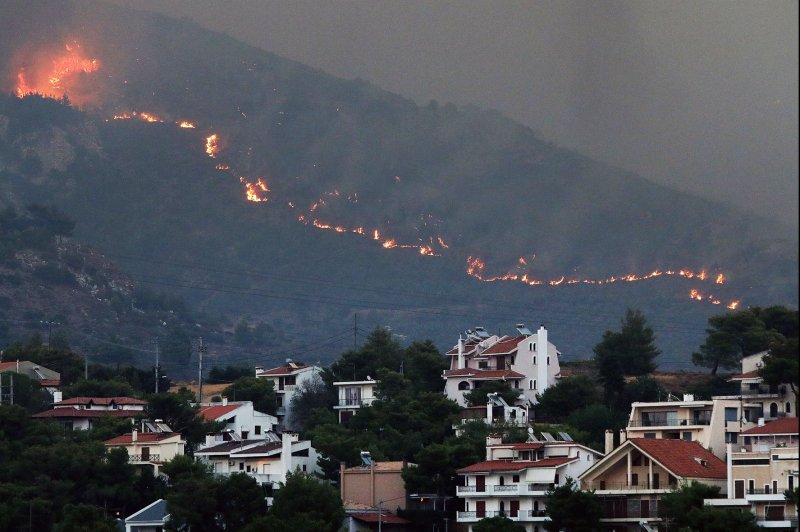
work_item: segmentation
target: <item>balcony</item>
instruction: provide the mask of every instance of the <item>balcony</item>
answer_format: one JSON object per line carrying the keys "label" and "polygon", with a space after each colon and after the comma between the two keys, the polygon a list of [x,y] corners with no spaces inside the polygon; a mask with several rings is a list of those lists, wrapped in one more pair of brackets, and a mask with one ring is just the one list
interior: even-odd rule
{"label": "balcony", "polygon": [[129,455],[129,463],[159,463],[161,462],[159,454],[151,454],[147,455]]}
{"label": "balcony", "polygon": [[527,487],[527,492],[545,492],[555,487],[555,484],[551,483],[530,483]]}
{"label": "balcony", "polygon": [[637,491],[660,490],[665,492],[671,490],[674,486],[664,482],[654,483],[648,483],[646,478],[639,481],[636,485],[632,485],[625,482],[584,482],[582,488],[586,490],[607,491]]}
{"label": "balcony", "polygon": [[485,493],[485,488],[478,492],[477,487],[477,486],[472,485],[470,486],[457,486],[457,494],[468,494]]}
{"label": "balcony", "polygon": [[549,520],[545,510],[524,510],[522,518],[527,521],[542,521]]}
{"label": "balcony", "polygon": [[511,485],[496,485],[492,486],[492,490],[495,494],[502,495],[519,495],[519,486],[515,484]]}
{"label": "balcony", "polygon": [[525,511],[520,510],[514,515],[508,511],[469,511],[457,512],[457,522],[464,522],[482,520],[480,519],[504,516],[513,521],[518,521],[522,520],[527,516]]}
{"label": "balcony", "polygon": [[337,406],[340,408],[359,408],[364,405],[369,403],[373,399],[369,398],[352,397],[353,398],[340,399]]}
{"label": "balcony", "polygon": [[711,420],[706,418],[699,418],[697,419],[673,419],[651,420],[645,420],[647,419],[629,421],[628,428],[669,427],[680,427],[703,426],[709,426]]}

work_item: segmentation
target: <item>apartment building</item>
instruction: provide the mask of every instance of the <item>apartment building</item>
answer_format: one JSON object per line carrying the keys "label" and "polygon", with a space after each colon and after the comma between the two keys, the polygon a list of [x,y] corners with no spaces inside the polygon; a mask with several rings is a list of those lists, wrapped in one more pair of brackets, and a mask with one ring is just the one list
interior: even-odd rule
{"label": "apartment building", "polygon": [[281,427],[286,426],[286,420],[290,417],[292,400],[298,389],[303,383],[320,377],[323,368],[292,361],[288,358],[285,365],[265,370],[263,367],[255,367],[255,377],[268,379],[273,383],[277,402],[277,413],[278,423]]}
{"label": "apartment building", "polygon": [[363,407],[370,406],[376,398],[376,389],[378,382],[368,376],[366,380],[358,381],[342,381],[334,382],[333,385],[337,391],[338,402],[334,407],[338,414],[339,424],[353,416]]}

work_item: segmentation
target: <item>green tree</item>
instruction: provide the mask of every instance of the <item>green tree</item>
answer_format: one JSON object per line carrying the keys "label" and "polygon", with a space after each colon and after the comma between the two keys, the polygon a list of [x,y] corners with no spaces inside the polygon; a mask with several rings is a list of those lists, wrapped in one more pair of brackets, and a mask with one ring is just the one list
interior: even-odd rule
{"label": "green tree", "polygon": [[505,516],[496,516],[482,519],[471,528],[475,532],[525,532],[525,527],[516,523],[507,517]]}
{"label": "green tree", "polygon": [[616,431],[625,426],[626,414],[623,412],[613,410],[602,404],[594,404],[572,412],[566,419],[567,424],[581,431],[588,433],[588,437],[587,446],[599,450],[604,449],[605,429],[611,429]]}
{"label": "green tree", "polygon": [[252,401],[255,410],[274,415],[277,409],[277,400],[273,382],[267,379],[263,379],[252,376],[248,376],[239,378],[221,392],[223,395],[237,401]]}
{"label": "green tree", "polygon": [[622,376],[627,375],[639,376],[650,373],[656,369],[655,359],[662,352],[655,346],[655,335],[641,311],[628,309],[621,323],[621,328],[619,332],[609,330],[604,333],[601,342],[594,347],[594,361],[602,382],[606,391],[606,397],[609,402],[617,397],[616,390],[621,390],[624,383]]}
{"label": "green tree", "polygon": [[[287,426],[306,435],[308,430],[317,423],[321,422],[330,413],[329,409],[338,402],[337,393],[333,386],[325,382],[323,378],[315,375],[313,378],[305,380],[299,384],[292,399],[289,417],[286,421]],[[332,422],[337,422],[335,417]]]}
{"label": "green tree", "polygon": [[547,388],[544,393],[537,395],[538,404],[534,407],[537,421],[561,421],[574,411],[601,402],[601,396],[595,382],[587,376],[580,375],[574,377],[570,377],[559,380],[555,385]]}
{"label": "green tree", "polygon": [[403,351],[403,374],[412,384],[414,388],[421,391],[436,392],[441,392],[444,388],[442,372],[449,367],[446,359],[430,340],[422,342],[414,342]]}
{"label": "green tree", "polygon": [[395,371],[399,371],[402,358],[402,350],[400,345],[394,338],[391,332],[385,328],[377,328],[370,333],[365,342],[358,350],[352,350],[345,353],[335,362],[331,365],[327,374],[331,382],[338,381],[364,380],[369,376],[375,378],[378,368],[386,368]]}
{"label": "green tree", "polygon": [[[706,330],[707,335],[704,343],[700,346],[698,351],[692,354],[692,360],[695,365],[711,368],[711,375],[715,375],[719,369],[732,369],[739,368],[741,357],[767,350],[771,343],[785,338],[778,330],[769,328],[761,318],[764,311],[757,307],[749,309],[713,316],[708,320],[709,326]],[[768,315],[773,323],[782,323],[777,312],[773,310]]]}
{"label": "green tree", "polygon": [[800,353],[797,336],[775,341],[769,351],[762,360],[763,365],[758,371],[759,376],[763,378],[766,383],[775,386],[786,384],[790,387],[796,399],[794,407],[796,413],[798,406],[798,388],[800,384],[799,368]]}
{"label": "green tree", "polygon": [[545,496],[546,513],[550,517],[550,521],[543,524],[548,531],[558,532],[565,529],[571,532],[590,532],[599,529],[602,507],[594,492],[582,491],[573,479],[568,477],[563,485],[557,486],[548,490]]}
{"label": "green tree", "polygon": [[693,532],[727,532],[731,531],[744,532],[754,532],[763,530],[756,522],[755,516],[751,512],[734,509],[709,506],[703,506],[690,508],[687,518],[688,526],[682,529]]}
{"label": "green tree", "polygon": [[116,523],[112,518],[104,516],[104,508],[85,504],[67,504],[64,509],[64,518],[52,528],[53,532],[114,532],[117,530]]}
{"label": "green tree", "polygon": [[[287,479],[275,493],[272,506],[269,512],[276,530],[309,530],[336,532],[340,528],[345,515],[339,492],[331,486],[301,472],[287,474]],[[314,528],[306,528],[313,525]]]}
{"label": "green tree", "polygon": [[689,520],[689,514],[692,509],[701,509],[704,504],[704,499],[718,498],[721,488],[697,482],[688,485],[683,485],[663,495],[659,509],[659,514],[672,529],[673,525],[677,530],[683,527],[691,527],[691,523]]}
{"label": "green tree", "polygon": [[667,396],[667,392],[656,379],[648,375],[643,375],[625,384],[623,392],[623,397],[622,404],[630,404],[634,402],[653,402],[658,401]]}

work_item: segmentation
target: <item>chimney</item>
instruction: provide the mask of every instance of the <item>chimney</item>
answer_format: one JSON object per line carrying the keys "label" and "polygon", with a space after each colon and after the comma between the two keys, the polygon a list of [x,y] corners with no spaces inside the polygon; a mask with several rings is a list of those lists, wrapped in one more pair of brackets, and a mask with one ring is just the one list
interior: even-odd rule
{"label": "chimney", "polygon": [[614,447],[614,435],[612,429],[607,429],[605,432],[605,453],[606,455],[613,451]]}
{"label": "chimney", "polygon": [[222,406],[227,406],[228,404],[228,398],[225,396],[223,396],[222,399]]}
{"label": "chimney", "polygon": [[491,460],[492,451],[490,448],[491,446],[498,445],[502,444],[502,435],[498,434],[489,434],[486,438],[486,459],[487,461]]}
{"label": "chimney", "polygon": [[765,425],[765,418],[761,417],[757,419],[757,425],[760,427]]}
{"label": "chimney", "polygon": [[56,403],[60,403],[63,399],[63,395],[61,391],[55,391],[53,394],[53,402]]}
{"label": "chimney", "polygon": [[206,434],[205,443],[206,446],[210,446],[214,444],[215,442],[215,435],[213,434]]}
{"label": "chimney", "polygon": [[537,347],[537,368],[536,372],[537,384],[537,393],[542,393],[548,388],[548,372],[549,368],[547,362],[547,358],[549,354],[548,337],[547,330],[543,324],[538,328],[536,341]]}
{"label": "chimney", "polygon": [[619,432],[620,439],[619,442],[621,446],[627,439],[627,434],[626,429],[620,429]]}
{"label": "chimney", "polygon": [[463,350],[463,340],[459,334],[458,346],[458,350],[457,369],[463,369],[465,365],[464,355]]}
{"label": "chimney", "polygon": [[298,441],[298,434],[293,432],[283,432],[281,436],[282,447],[281,450],[281,463],[285,481],[286,472],[287,473],[292,471],[292,443]]}
{"label": "chimney", "polygon": [[135,428],[132,432],[132,436],[131,439],[133,443],[137,442],[138,438],[138,432]]}

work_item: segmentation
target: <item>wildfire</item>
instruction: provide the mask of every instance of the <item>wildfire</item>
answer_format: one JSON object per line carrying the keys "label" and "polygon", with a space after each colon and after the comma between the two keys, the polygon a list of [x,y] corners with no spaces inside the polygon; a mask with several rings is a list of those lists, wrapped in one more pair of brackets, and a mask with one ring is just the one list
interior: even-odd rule
{"label": "wildfire", "polygon": [[218,139],[217,134],[213,134],[206,138],[206,153],[210,158],[215,158],[219,150],[218,143]]}
{"label": "wildfire", "polygon": [[[583,284],[590,284],[599,285],[620,282],[633,282],[656,278],[664,275],[671,276],[676,276],[704,281],[711,279],[705,269],[697,273],[691,270],[655,270],[647,274],[627,274],[599,279],[577,278],[569,278],[565,276],[545,281],[531,278],[527,272],[510,272],[496,276],[486,276],[484,272],[487,265],[478,257],[468,256],[467,259],[466,274],[483,282],[515,281],[532,286],[537,286],[545,284],[552,286]],[[712,295],[705,296],[697,289],[691,289],[688,296],[694,301],[705,301],[715,305],[723,304],[718,298]],[[719,273],[716,277],[714,283],[722,285],[725,281],[725,274]],[[727,309],[735,310],[741,302],[737,300],[726,305]],[[519,267],[527,264],[523,256],[516,261]]]}
{"label": "wildfire", "polygon": [[193,129],[196,127],[194,123],[187,121],[182,121],[178,124],[180,128]]}
{"label": "wildfire", "polygon": [[38,94],[58,98],[69,95],[76,104],[81,104],[81,94],[74,94],[75,83],[81,74],[88,74],[98,71],[100,67],[99,59],[87,57],[83,52],[80,45],[77,41],[72,41],[65,44],[64,50],[35,65],[19,67],[16,77],[17,82],[15,90],[16,95],[21,98],[29,94]]}
{"label": "wildfire", "polygon": [[271,191],[261,177],[254,183],[248,181],[242,176],[239,181],[245,185],[246,197],[247,201],[256,202],[265,202],[269,200],[265,195]]}

